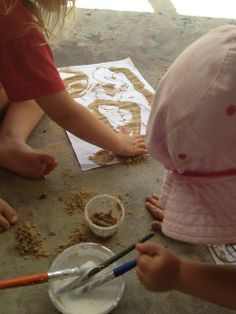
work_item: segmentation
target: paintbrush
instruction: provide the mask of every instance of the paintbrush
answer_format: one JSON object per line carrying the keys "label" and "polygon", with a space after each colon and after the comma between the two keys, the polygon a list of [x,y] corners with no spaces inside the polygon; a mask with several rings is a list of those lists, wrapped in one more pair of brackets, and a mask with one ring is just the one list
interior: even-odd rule
{"label": "paintbrush", "polygon": [[77,295],[75,296],[88,292],[93,289],[104,284],[105,283],[114,279],[124,274],[128,271],[134,268],[137,264],[136,259],[134,259],[122,265],[117,267],[111,271],[108,272],[102,275],[97,278],[86,283],[82,286],[76,289],[74,292]]}
{"label": "paintbrush", "polygon": [[[94,275],[98,273],[116,261],[117,261],[124,256],[130,252],[136,247],[136,243],[134,243],[122,251],[117,254],[116,254],[110,258],[99,265],[89,270],[81,277],[77,278],[68,284],[59,289],[58,288],[57,294],[61,294],[67,291],[67,290],[70,291],[82,286],[85,281]],[[150,233],[138,241],[136,242],[141,243],[147,241],[155,235],[155,233]]]}
{"label": "paintbrush", "polygon": [[21,276],[14,278],[2,280],[0,280],[0,289],[5,289],[19,287],[23,286],[39,284],[42,283],[47,282],[50,280],[56,280],[73,277],[76,276],[82,276],[95,266],[95,262],[89,261],[88,262],[79,267],[75,267],[71,269],[65,269],[52,272],[41,272],[27,275]]}

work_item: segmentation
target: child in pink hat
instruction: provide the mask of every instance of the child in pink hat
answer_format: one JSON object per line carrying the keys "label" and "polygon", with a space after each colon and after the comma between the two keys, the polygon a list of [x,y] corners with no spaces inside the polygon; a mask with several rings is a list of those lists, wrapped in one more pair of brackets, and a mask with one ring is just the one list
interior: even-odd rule
{"label": "child in pink hat", "polygon": [[[163,221],[159,226],[164,234],[178,240],[193,243],[203,244],[216,243],[236,243],[236,26],[225,26],[217,29],[207,34],[188,47],[176,60],[162,80],[157,91],[150,117],[147,138],[148,149],[151,155],[165,165],[165,175],[159,199],[156,195],[148,197],[146,206],[159,221]],[[236,310],[236,267],[228,265],[216,265],[184,260],[166,249],[153,243],[137,244],[137,249],[140,254],[137,265],[137,275],[144,286],[149,290],[159,292],[175,290]],[[155,221],[153,228],[157,226]]]}
{"label": "child in pink hat", "polygon": [[[175,239],[192,243],[203,244],[236,243],[236,26],[224,26],[210,32],[189,46],[176,60],[163,78],[158,88],[150,116],[147,137],[147,144],[150,154],[165,166],[165,175],[159,199],[154,196],[148,198],[147,207],[156,217],[162,220],[162,232],[166,235]],[[160,208],[165,208],[164,215]]]}

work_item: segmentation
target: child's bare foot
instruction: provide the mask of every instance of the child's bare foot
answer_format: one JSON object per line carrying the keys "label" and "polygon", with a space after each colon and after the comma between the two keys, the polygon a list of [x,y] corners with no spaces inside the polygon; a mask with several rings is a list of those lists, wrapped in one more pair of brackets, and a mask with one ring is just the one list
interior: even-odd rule
{"label": "child's bare foot", "polygon": [[20,141],[10,139],[0,138],[0,166],[13,172],[25,177],[32,178],[38,178],[42,176],[47,175],[54,170],[57,165],[56,160],[52,156],[34,151],[32,148],[25,143]]}
{"label": "child's bare foot", "polygon": [[159,206],[158,201],[159,199],[157,195],[153,194],[152,196],[147,196],[146,199],[146,207],[156,220],[152,222],[151,226],[153,230],[161,230],[161,225],[164,218],[164,209]]}
{"label": "child's bare foot", "polygon": [[0,228],[4,230],[8,230],[12,224],[15,224],[18,220],[18,216],[12,207],[7,203],[4,200],[0,199]]}

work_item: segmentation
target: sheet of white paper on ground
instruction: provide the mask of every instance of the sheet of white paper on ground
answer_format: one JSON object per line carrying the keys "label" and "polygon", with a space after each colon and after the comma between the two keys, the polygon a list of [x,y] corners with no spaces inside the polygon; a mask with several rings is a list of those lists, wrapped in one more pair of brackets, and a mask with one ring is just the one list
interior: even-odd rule
{"label": "sheet of white paper on ground", "polygon": [[[146,81],[135,67],[130,58],[124,60],[97,64],[59,68],[59,72],[66,85],[68,91],[76,101],[88,109],[94,114],[105,122],[110,127],[117,131],[123,126],[127,129],[129,134],[145,134],[151,105],[151,99],[154,94],[154,90]],[[101,163],[97,163],[94,157],[100,153],[101,149],[82,140],[67,132],[73,148],[82,170],[87,170],[109,164],[119,163],[114,157],[111,153],[104,157],[108,162]]]}
{"label": "sheet of white paper on ground", "polygon": [[208,248],[216,264],[231,264],[236,265],[236,244],[227,244],[225,245],[209,245]]}

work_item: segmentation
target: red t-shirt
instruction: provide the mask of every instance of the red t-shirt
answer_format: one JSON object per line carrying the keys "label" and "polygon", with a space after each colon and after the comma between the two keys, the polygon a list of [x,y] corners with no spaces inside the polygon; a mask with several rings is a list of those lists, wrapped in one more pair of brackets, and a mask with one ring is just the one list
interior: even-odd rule
{"label": "red t-shirt", "polygon": [[54,64],[53,56],[51,50],[46,41],[42,33],[36,28],[32,26],[32,17],[25,7],[19,2],[14,9],[9,15],[4,15],[0,13],[0,81],[6,92],[10,101],[22,101],[30,99],[34,99],[56,93],[65,89],[64,84]]}

